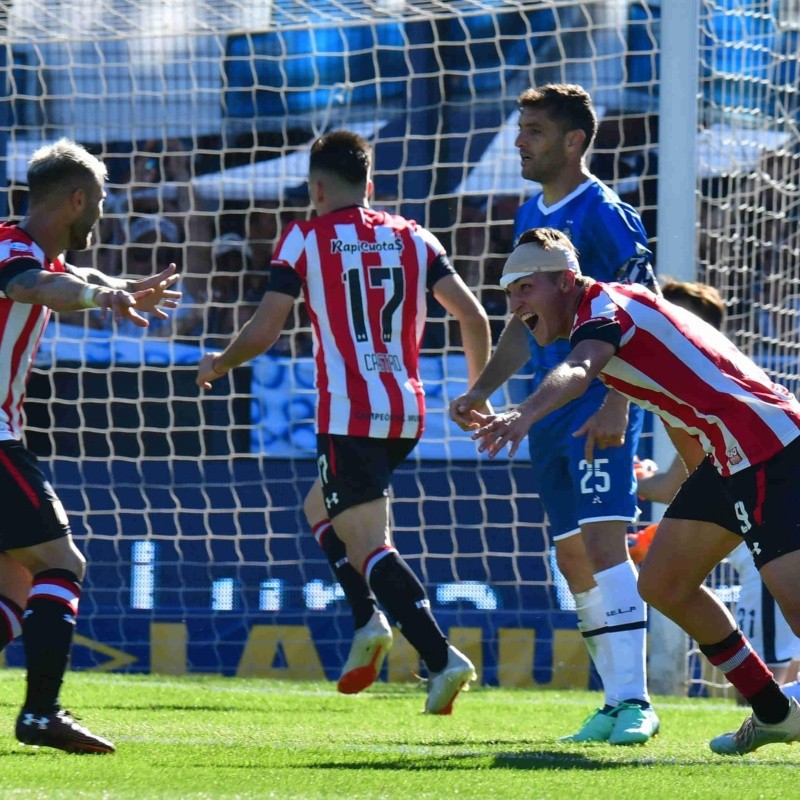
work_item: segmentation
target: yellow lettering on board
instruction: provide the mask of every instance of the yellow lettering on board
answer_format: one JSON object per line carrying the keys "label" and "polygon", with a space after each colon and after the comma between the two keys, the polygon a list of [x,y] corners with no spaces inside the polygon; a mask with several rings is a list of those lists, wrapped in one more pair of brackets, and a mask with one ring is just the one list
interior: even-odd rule
{"label": "yellow lettering on board", "polygon": [[587,690],[589,683],[589,655],[581,634],[578,630],[570,629],[556,629],[553,633],[553,668],[551,681],[547,684],[550,688],[559,689],[576,689]]}
{"label": "yellow lettering on board", "polygon": [[182,675],[187,673],[187,645],[188,637],[186,625],[182,623],[160,623],[152,622],[150,628],[150,670],[151,674],[174,675]]}
{"label": "yellow lettering on board", "polygon": [[76,633],[73,639],[73,645],[85,647],[108,658],[108,660],[88,669],[87,671],[100,672],[108,672],[128,666],[137,662],[137,658],[123,651],[92,639],[86,637]]}
{"label": "yellow lettering on board", "polygon": [[553,659],[551,680],[545,684],[540,684],[533,678],[534,664],[535,631],[527,629],[499,629],[498,634],[498,682],[500,686],[511,687],[528,687],[534,685],[542,685],[556,689],[587,689],[589,680],[589,657],[580,632],[576,630],[557,629],[553,631]]}
{"label": "yellow lettering on board", "polygon": [[533,674],[535,631],[528,629],[512,629],[500,628],[498,632],[498,682],[501,687],[526,687],[534,684]]}
{"label": "yellow lettering on board", "polygon": [[[251,629],[236,672],[238,677],[258,677],[301,680],[325,680],[326,678],[316,648],[306,625],[254,625]],[[280,654],[286,666],[273,666]]]}
{"label": "yellow lettering on board", "polygon": [[420,658],[417,652],[395,628],[394,643],[387,657],[387,666],[388,681],[393,683],[416,682],[415,675],[420,674],[421,670]]}

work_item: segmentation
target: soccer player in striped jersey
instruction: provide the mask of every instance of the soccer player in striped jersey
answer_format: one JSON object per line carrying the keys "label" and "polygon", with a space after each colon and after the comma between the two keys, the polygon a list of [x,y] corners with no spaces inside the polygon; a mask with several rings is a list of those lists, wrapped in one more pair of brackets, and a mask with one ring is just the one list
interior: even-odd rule
{"label": "soccer player in striped jersey", "polygon": [[389,523],[389,488],[392,472],[412,451],[423,432],[425,408],[418,361],[426,314],[427,290],[458,320],[471,381],[475,379],[488,359],[491,343],[487,315],[455,272],[437,238],[413,221],[369,208],[371,160],[370,144],[353,132],[342,130],[328,133],[312,143],[309,165],[309,193],[317,214],[313,220],[292,222],[282,234],[272,259],[267,290],[256,313],[222,352],[205,354],[199,366],[198,385],[206,388],[226,372],[269,349],[278,337],[298,295],[303,294],[313,330],[318,405],[316,414],[318,477],[304,503],[304,511],[353,611],[356,633],[338,687],[343,693],[358,693],[376,679],[392,639],[392,631],[378,604],[384,608],[424,661],[429,673],[426,713],[449,714],[456,695],[476,677],[472,663],[449,643],[434,619],[425,590],[393,545]]}
{"label": "soccer player in striped jersey", "polygon": [[85,249],[91,244],[92,231],[103,210],[105,166],[77,143],[64,139],[36,151],[28,165],[29,209],[22,222],[0,224],[0,492],[7,510],[0,522],[0,649],[22,632],[27,672],[27,694],[16,724],[16,739],[25,744],[49,746],[70,752],[113,753],[114,746],[75,721],[57,702],[68,661],[86,563],[74,543],[65,510],[34,456],[22,443],[23,403],[28,375],[51,312],[99,308],[119,320],[127,319],[142,327],[149,324],[142,311],[163,319],[168,316],[163,307],[174,308],[181,294],[169,288],[177,281],[174,265],[155,276],[134,281],[108,277],[93,269],[73,267],[63,261],[63,251]]}
{"label": "soccer player in striped jersey", "polygon": [[[576,251],[567,237],[553,229],[539,228],[526,231],[504,266],[501,284],[507,291],[511,313],[544,345],[557,339],[569,339],[571,352],[517,409],[497,416],[472,412],[480,448],[493,456],[508,444],[512,457],[533,423],[582,394],[595,377],[617,390],[605,402],[618,403],[621,396],[656,413],[666,422],[673,442],[688,464],[698,444],[706,454],[669,505],[640,572],[638,586],[643,598],[681,626],[749,703],[753,711],[738,730],[715,737],[709,747],[720,755],[743,755],[769,743],[800,741],[800,703],[786,696],[725,607],[704,584],[707,574],[744,539],[765,583],[795,633],[800,634],[800,510],[795,497],[800,472],[800,404],[792,394],[774,382],[717,329],[639,286],[597,282],[580,274]],[[589,418],[578,433],[586,437],[586,459],[592,461],[595,447],[618,445],[618,436],[608,430],[599,414]]]}
{"label": "soccer player in striped jersey", "polygon": [[[618,746],[645,742],[657,732],[659,721],[649,701],[645,663],[646,607],[636,590],[636,569],[628,557],[627,530],[638,514],[633,466],[645,413],[637,407],[622,408],[616,423],[625,440],[621,446],[607,449],[592,465],[583,457],[583,442],[573,434],[601,407],[608,390],[596,380],[585,393],[531,429],[529,441],[533,479],[547,514],[549,535],[554,545],[557,563],[575,599],[579,630],[604,687],[605,705],[589,715],[578,730],[561,740],[575,742],[607,741]],[[515,217],[515,238],[529,228],[543,226],[559,229],[571,240],[581,256],[582,271],[595,279],[639,282],[655,290],[646,233],[638,213],[587,170],[586,155],[599,127],[591,97],[580,85],[550,84],[524,91],[519,98],[519,132],[515,143],[520,153],[522,177],[541,183],[541,191],[521,205]],[[556,342],[543,348],[513,316],[508,322],[486,369],[490,379],[503,383],[526,363],[534,387],[569,353],[567,342]],[[478,405],[486,398],[473,390],[470,401]]]}
{"label": "soccer player in striped jersey", "polygon": [[[747,545],[743,540],[727,558],[739,575],[740,593],[733,610],[734,616],[755,650],[764,661],[787,696],[800,698],[800,684],[796,679],[797,660],[800,656],[800,638],[794,634],[774,599],[765,586],[751,557]],[[668,280],[662,286],[662,296],[667,300],[691,311],[718,330],[722,329],[725,316],[725,304],[715,287],[702,283]],[[699,466],[705,455],[698,442],[691,461],[686,462],[677,454],[672,463],[665,471],[639,478],[637,490],[640,496],[653,502],[669,504],[690,472]],[[744,697],[738,696],[738,703],[744,704]],[[733,516],[729,525],[737,525]],[[684,457],[690,457],[684,447]]]}

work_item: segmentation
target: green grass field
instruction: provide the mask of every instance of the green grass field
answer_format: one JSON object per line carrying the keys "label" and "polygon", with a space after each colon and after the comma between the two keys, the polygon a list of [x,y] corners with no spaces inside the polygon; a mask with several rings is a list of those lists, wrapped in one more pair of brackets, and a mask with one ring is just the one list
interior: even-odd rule
{"label": "green grass field", "polygon": [[662,800],[668,799],[796,798],[800,767],[800,749],[774,744],[747,758],[724,759],[711,753],[706,743],[713,735],[737,727],[746,714],[730,701],[663,698],[657,703],[663,733],[647,746],[558,745],[554,739],[574,729],[600,700],[598,693],[478,689],[458,698],[452,717],[423,716],[424,693],[411,686],[377,685],[361,696],[339,696],[333,684],[280,682],[213,677],[176,678],[80,673],[69,674],[62,699],[92,730],[113,740],[119,749],[114,756],[76,756],[18,745],[13,737],[13,724],[23,690],[23,672],[0,669],[0,794],[1,798],[62,799],[243,798],[524,798]]}

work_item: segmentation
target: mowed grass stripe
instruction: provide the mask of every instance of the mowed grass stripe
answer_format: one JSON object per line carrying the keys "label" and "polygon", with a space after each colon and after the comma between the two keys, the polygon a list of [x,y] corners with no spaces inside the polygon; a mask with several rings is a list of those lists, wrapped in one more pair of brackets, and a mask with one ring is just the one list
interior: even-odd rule
{"label": "mowed grass stripe", "polygon": [[306,684],[209,676],[173,677],[78,673],[68,675],[62,699],[91,728],[117,742],[118,754],[106,757],[77,757],[50,750],[19,747],[13,737],[13,726],[25,678],[20,670],[0,670],[0,797],[43,800],[236,800],[314,798],[449,800],[462,797],[572,800],[580,796],[619,796],[629,800],[727,800],[738,795],[780,800],[791,797],[800,765],[800,748],[776,744],[746,758],[722,759],[708,750],[708,739],[739,724],[747,713],[731,701],[655,698],[662,721],[662,734],[646,746],[558,745],[555,738],[573,730],[601,700],[599,693],[533,690],[478,689],[458,699],[452,718],[421,715],[424,693],[409,685],[382,685],[358,697],[339,696],[330,683]]}

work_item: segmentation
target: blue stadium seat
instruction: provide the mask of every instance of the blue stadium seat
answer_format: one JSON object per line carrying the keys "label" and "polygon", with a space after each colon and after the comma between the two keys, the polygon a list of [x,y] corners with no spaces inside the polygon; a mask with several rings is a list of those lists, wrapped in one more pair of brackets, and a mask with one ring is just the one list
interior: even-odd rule
{"label": "blue stadium seat", "polygon": [[[331,106],[366,107],[406,101],[409,79],[414,77],[412,63],[424,63],[418,50],[439,43],[438,54],[431,49],[431,58],[444,63],[450,97],[481,95],[499,91],[508,76],[531,63],[531,53],[557,29],[558,23],[553,10],[545,8],[530,12],[506,11],[476,15],[455,16],[426,26],[426,33],[417,22],[407,25],[396,21],[331,27],[279,29],[257,34],[230,36],[226,43],[224,112],[229,119],[305,114]],[[413,47],[414,59],[409,58],[409,45]]]}
{"label": "blue stadium seat", "polygon": [[728,112],[744,114],[761,111],[769,112],[769,100],[766,88],[772,65],[772,56],[778,44],[777,20],[779,11],[777,0],[717,0],[716,11],[712,16],[708,27],[704,28],[700,46],[701,75],[705,82],[706,100]]}
{"label": "blue stadium seat", "polygon": [[227,40],[225,66],[227,87],[224,98],[226,114],[229,118],[245,118],[303,114],[332,105],[377,105],[405,96],[408,67],[402,52],[405,42],[401,23],[382,23],[357,25],[338,28],[327,27],[270,31],[259,34],[230,36]]}

